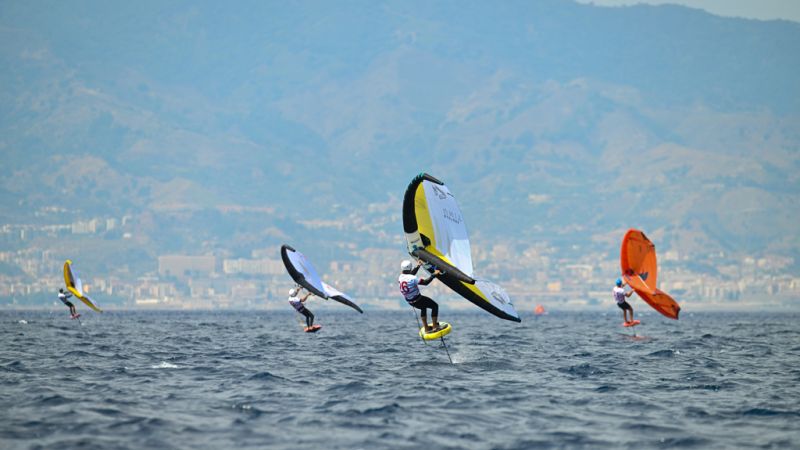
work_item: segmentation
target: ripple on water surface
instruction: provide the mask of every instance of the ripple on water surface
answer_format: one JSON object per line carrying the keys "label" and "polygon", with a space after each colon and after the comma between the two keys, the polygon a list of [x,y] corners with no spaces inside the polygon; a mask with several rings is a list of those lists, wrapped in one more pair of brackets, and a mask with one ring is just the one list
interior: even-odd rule
{"label": "ripple on water surface", "polygon": [[61,315],[33,312],[0,312],[0,337],[8,344],[0,349],[0,422],[0,440],[5,448],[357,448],[468,448],[485,449],[578,448],[797,448],[800,444],[796,424],[800,418],[798,315],[693,314],[676,322],[644,314],[635,334],[620,328],[618,315],[552,313],[541,318],[525,317],[522,325],[502,321],[479,311],[472,314],[445,312],[455,329],[446,341],[454,364],[450,363],[441,342],[421,342],[411,314],[367,311],[363,317],[333,310],[320,310],[316,318],[325,328],[314,336],[300,332],[292,312],[185,312],[85,314],[82,326]]}

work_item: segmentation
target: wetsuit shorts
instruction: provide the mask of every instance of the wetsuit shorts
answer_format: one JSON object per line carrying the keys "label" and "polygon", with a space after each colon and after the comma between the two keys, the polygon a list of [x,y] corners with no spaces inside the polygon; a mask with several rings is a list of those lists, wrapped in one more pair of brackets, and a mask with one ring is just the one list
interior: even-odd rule
{"label": "wetsuit shorts", "polygon": [[427,309],[431,309],[435,316],[438,311],[438,304],[431,299],[423,295],[419,295],[413,299],[408,301],[408,303],[415,308],[425,311]]}
{"label": "wetsuit shorts", "polygon": [[74,306],[70,301],[66,300],[61,300],[67,307],[71,308],[75,307]]}
{"label": "wetsuit shorts", "polygon": [[617,305],[620,309],[624,310],[628,310],[633,311],[633,309],[630,304],[626,301],[621,302],[623,303],[618,303]]}

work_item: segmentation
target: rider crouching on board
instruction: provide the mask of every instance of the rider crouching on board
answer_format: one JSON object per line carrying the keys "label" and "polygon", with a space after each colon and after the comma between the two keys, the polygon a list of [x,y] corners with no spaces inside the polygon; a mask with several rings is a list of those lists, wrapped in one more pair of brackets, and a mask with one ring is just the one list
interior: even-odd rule
{"label": "rider crouching on board", "polygon": [[311,292],[305,293],[307,294],[300,299],[298,296],[303,287],[298,288],[291,288],[289,291],[289,296],[288,301],[293,308],[299,313],[306,317],[306,330],[312,327],[314,319],[314,315],[304,306],[304,302],[313,294]]}
{"label": "rider crouching on board", "polygon": [[[623,314],[624,322],[627,323],[633,322],[634,318],[634,313],[633,309],[626,299],[632,295],[633,291],[629,291],[626,293],[624,287],[623,289],[624,284],[621,278],[618,278],[615,283],[616,285],[613,289],[613,295],[618,307],[623,310]],[[630,313],[630,320],[628,320],[627,316],[628,310]]]}
{"label": "rider crouching on board", "polygon": [[74,320],[78,315],[74,304],[67,300],[70,297],[72,297],[72,295],[65,292],[63,288],[60,288],[58,296],[59,300],[69,308],[71,316]]}
{"label": "rider crouching on board", "polygon": [[[400,290],[407,302],[413,307],[421,310],[420,314],[426,334],[440,328],[438,320],[438,304],[428,297],[421,295],[418,285],[426,286],[442,272],[435,270],[433,274],[427,279],[417,279],[416,274],[422,263],[419,261],[415,268],[410,260],[404,260],[401,264],[401,273],[398,279]],[[427,308],[431,309],[432,326],[429,326],[427,320]]]}

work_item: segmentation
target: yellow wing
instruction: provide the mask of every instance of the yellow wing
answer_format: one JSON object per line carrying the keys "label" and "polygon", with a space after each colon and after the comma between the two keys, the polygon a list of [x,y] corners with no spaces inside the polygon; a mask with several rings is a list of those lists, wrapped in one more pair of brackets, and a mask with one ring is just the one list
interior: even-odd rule
{"label": "yellow wing", "polygon": [[65,260],[63,271],[64,273],[64,279],[67,290],[79,299],[91,309],[97,312],[104,312],[99,308],[98,308],[90,298],[82,292],[82,287],[79,279],[74,275],[71,267],[72,263],[71,260]]}

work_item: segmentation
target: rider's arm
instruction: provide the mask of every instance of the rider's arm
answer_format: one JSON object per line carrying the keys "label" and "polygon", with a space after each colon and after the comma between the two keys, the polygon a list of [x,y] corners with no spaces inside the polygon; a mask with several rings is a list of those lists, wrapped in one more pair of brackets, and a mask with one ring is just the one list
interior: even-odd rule
{"label": "rider's arm", "polygon": [[438,269],[434,271],[434,272],[429,278],[425,279],[420,279],[417,283],[424,286],[427,285],[435,279],[441,272]]}

